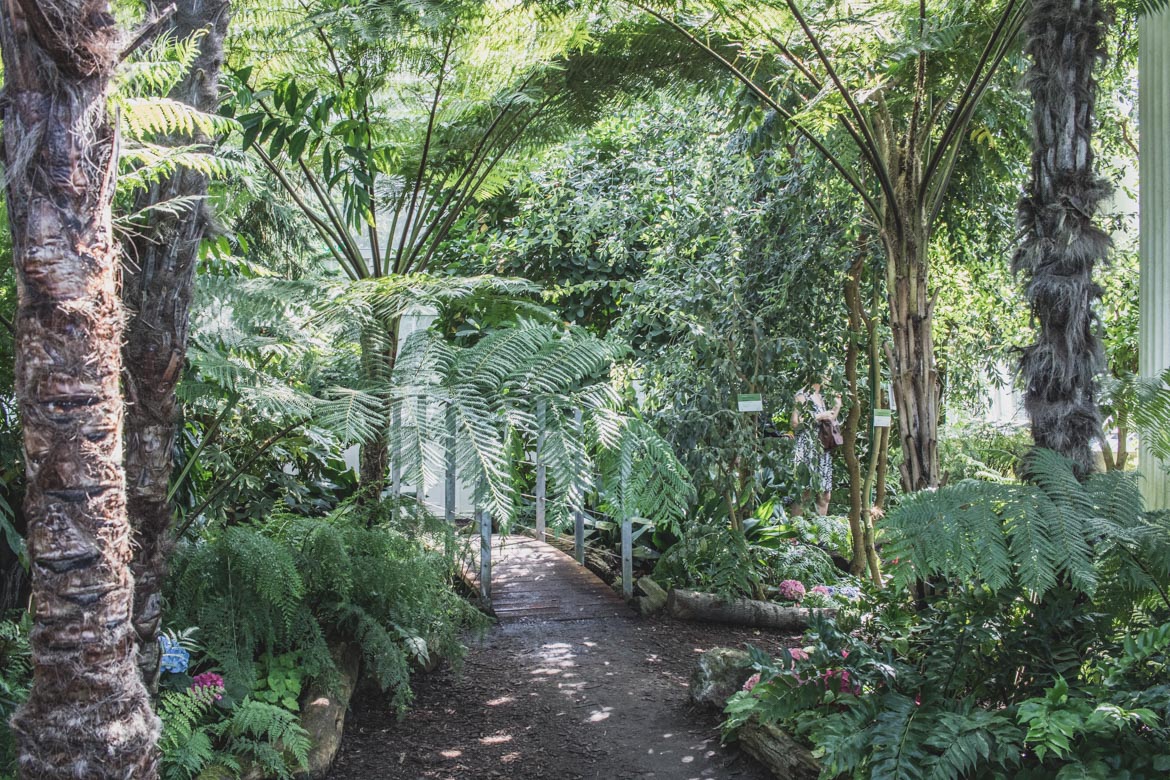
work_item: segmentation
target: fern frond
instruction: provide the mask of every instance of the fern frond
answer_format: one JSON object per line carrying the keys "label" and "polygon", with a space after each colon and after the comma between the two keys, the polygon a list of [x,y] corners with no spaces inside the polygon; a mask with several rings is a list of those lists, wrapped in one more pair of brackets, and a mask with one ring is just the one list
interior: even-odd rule
{"label": "fern frond", "polygon": [[163,97],[130,97],[114,101],[120,109],[125,134],[129,138],[140,140],[164,136],[193,136],[197,133],[214,136],[228,133],[239,129],[238,123],[230,118],[201,111],[183,102]]}

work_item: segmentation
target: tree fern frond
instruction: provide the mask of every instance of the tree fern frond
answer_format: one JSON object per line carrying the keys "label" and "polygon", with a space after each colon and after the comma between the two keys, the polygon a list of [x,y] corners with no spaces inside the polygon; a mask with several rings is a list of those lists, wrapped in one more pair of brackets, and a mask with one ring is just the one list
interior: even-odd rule
{"label": "tree fern frond", "polygon": [[193,136],[198,133],[213,136],[226,134],[240,128],[235,120],[219,115],[200,111],[183,102],[167,98],[157,97],[144,98],[138,97],[128,97],[114,100],[119,109],[126,136],[135,140],[145,140],[153,137],[168,136]]}
{"label": "tree fern frond", "polygon": [[332,432],[343,445],[359,444],[371,441],[379,436],[387,409],[385,401],[377,395],[352,388],[333,386],[323,392],[323,400],[313,406],[313,420],[320,426]]}
{"label": "tree fern frond", "polygon": [[1170,581],[1170,547],[1150,543],[1157,536],[1158,518],[1142,511],[1140,495],[1135,479],[1119,474],[1098,475],[1082,483],[1076,479],[1070,460],[1051,452],[1037,451],[1028,459],[1029,484],[994,484],[969,480],[932,492],[923,492],[907,497],[887,521],[888,550],[892,556],[906,558],[913,564],[895,573],[895,580],[904,585],[918,578],[934,576],[952,577],[963,582],[981,581],[994,591],[1018,585],[1038,599],[1062,582],[1091,597],[1101,585],[1103,573],[1111,588],[1123,581],[1136,592],[1149,594],[1163,576]]}

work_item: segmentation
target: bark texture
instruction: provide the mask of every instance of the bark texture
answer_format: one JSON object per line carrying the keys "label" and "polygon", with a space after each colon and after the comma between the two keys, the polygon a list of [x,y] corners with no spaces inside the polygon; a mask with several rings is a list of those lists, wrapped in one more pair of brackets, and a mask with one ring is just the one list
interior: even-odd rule
{"label": "bark texture", "polygon": [[1090,443],[1098,436],[1102,421],[1096,401],[1096,377],[1104,361],[1093,308],[1102,291],[1092,278],[1096,265],[1106,259],[1110,246],[1110,237],[1093,222],[1099,202],[1109,194],[1109,184],[1095,174],[1092,141],[1096,87],[1094,68],[1103,60],[1103,38],[1110,15],[1098,0],[1034,0],[1026,27],[1027,52],[1032,61],[1028,82],[1033,101],[1033,147],[1031,179],[1019,207],[1019,222],[1024,239],[1013,260],[1013,268],[1025,275],[1027,296],[1038,329],[1036,343],[1024,349],[1020,368],[1026,383],[1025,402],[1036,445],[1058,451],[1072,459],[1083,474],[1096,469]]}
{"label": "bark texture", "polygon": [[770,770],[774,777],[786,780],[814,780],[821,776],[821,766],[808,748],[801,744],[775,725],[763,724],[753,720],[741,726],[737,734],[737,739],[742,749]]}
{"label": "bark texture", "polygon": [[[174,215],[153,210],[148,224],[139,225],[125,252],[123,298],[129,318],[124,354],[127,402],[125,456],[128,507],[136,546],[132,569],[136,580],[134,626],[139,641],[139,668],[148,684],[157,677],[159,658],[160,597],[171,540],[172,511],[167,498],[173,466],[173,451],[177,428],[176,386],[181,376],[187,348],[189,317],[199,245],[210,222],[210,212],[202,201],[189,212]],[[223,59],[223,44],[229,17],[229,0],[177,0],[169,25],[159,32],[182,41],[201,31],[200,52],[190,71],[169,96],[203,111],[213,111],[218,103],[218,78]],[[204,198],[210,184],[204,174],[185,168],[137,195],[134,212],[177,198]],[[172,0],[147,0],[148,14],[160,15]],[[201,134],[176,140],[181,143],[209,143]]]}
{"label": "bark texture", "polygon": [[787,607],[767,602],[741,598],[725,600],[715,595],[685,590],[670,589],[668,597],[667,613],[676,619],[723,623],[738,625],[771,628],[779,630],[799,631],[808,627],[811,615],[817,612],[831,617],[837,611],[829,609],[812,609],[797,607]]}
{"label": "bark texture", "polygon": [[863,316],[860,299],[860,284],[865,258],[865,242],[863,238],[859,243],[858,255],[848,272],[844,287],[844,295],[848,310],[849,334],[846,346],[845,370],[850,406],[845,423],[843,452],[849,479],[849,491],[850,501],[849,522],[852,540],[852,559],[850,563],[850,573],[860,576],[867,567],[865,547],[865,536],[862,524],[862,513],[868,508],[863,506],[861,467],[857,443],[860,425],[862,404],[858,384],[859,340],[864,335]]}
{"label": "bark texture", "polygon": [[107,0],[6,0],[0,8],[0,38],[5,80],[3,124],[8,200],[18,287],[16,391],[23,420],[27,483],[25,502],[32,573],[34,679],[29,699],[12,720],[21,776],[41,778],[150,778],[157,775],[156,742],[159,726],[135,667],[135,637],[131,623],[133,583],[129,568],[131,545],[122,462],[122,400],[120,386],[122,318],[117,286],[120,252],[112,237],[111,212],[115,175],[115,131],[106,110],[107,87],[119,57],[120,39]]}
{"label": "bark texture", "polygon": [[897,411],[896,417],[903,456],[901,466],[902,486],[909,492],[938,486],[939,480],[937,441],[938,410],[941,393],[932,333],[934,302],[929,286],[929,264],[927,253],[930,236],[930,226],[921,195],[925,186],[921,156],[911,134],[896,142],[890,134],[885,157],[894,179],[896,204],[886,211],[881,233],[887,257],[887,285],[892,343],[888,356],[892,388]]}

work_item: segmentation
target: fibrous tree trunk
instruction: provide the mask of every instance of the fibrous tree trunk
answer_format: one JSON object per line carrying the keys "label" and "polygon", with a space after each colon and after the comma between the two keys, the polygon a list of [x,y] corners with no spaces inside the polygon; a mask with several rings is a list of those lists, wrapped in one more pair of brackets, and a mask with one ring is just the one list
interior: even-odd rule
{"label": "fibrous tree trunk", "polygon": [[939,480],[939,464],[937,448],[937,431],[940,390],[932,332],[934,301],[929,285],[929,263],[927,253],[931,229],[920,194],[924,185],[921,159],[908,137],[896,142],[891,137],[886,154],[887,164],[894,174],[896,205],[884,214],[882,235],[887,261],[886,275],[890,325],[893,342],[888,356],[893,394],[897,409],[898,432],[903,454],[901,470],[903,488],[908,491],[937,487]]}
{"label": "fibrous tree trunk", "polygon": [[1098,0],[1034,0],[1026,26],[1027,52],[1032,61],[1028,81],[1033,101],[1033,149],[1031,178],[1018,210],[1024,239],[1013,260],[1013,268],[1025,275],[1027,296],[1038,328],[1036,343],[1024,349],[1020,368],[1026,384],[1025,401],[1036,445],[1060,452],[1073,460],[1082,474],[1097,468],[1091,446],[1102,425],[1096,399],[1096,376],[1104,362],[1093,307],[1102,290],[1093,280],[1094,267],[1105,260],[1111,243],[1108,235],[1093,223],[1098,204],[1109,193],[1109,185],[1095,174],[1092,141],[1096,87],[1094,69],[1103,57],[1103,40],[1109,14]]}
{"label": "fibrous tree trunk", "polygon": [[115,130],[106,111],[107,88],[120,54],[120,38],[107,0],[6,0],[0,8],[0,45],[4,68],[3,127],[9,212],[18,285],[16,390],[23,421],[27,484],[25,503],[32,574],[34,680],[28,700],[12,720],[22,776],[41,778],[150,778],[156,776],[158,722],[135,667],[135,637],[132,626],[131,538],[122,465],[122,399],[120,387],[122,316],[117,287],[120,254],[112,234],[111,206],[115,179]]}
{"label": "fibrous tree trunk", "polygon": [[[858,386],[858,367],[861,351],[860,340],[864,338],[872,345],[875,326],[870,315],[865,312],[861,298],[861,281],[868,254],[869,237],[864,236],[859,240],[858,254],[847,275],[844,288],[849,318],[849,339],[846,350],[846,377],[851,406],[846,422],[844,454],[849,480],[850,509],[849,520],[852,542],[851,573],[860,577],[868,570],[871,579],[877,586],[881,586],[880,564],[876,550],[869,491],[871,480],[862,478],[861,460],[857,446],[857,438],[861,423],[863,405]],[[877,435],[871,435],[869,444],[871,463],[876,463],[877,448],[885,445],[883,435],[887,429],[882,428]],[[869,351],[871,377],[878,375],[876,364],[878,357],[876,348]],[[870,427],[871,434],[877,433],[878,429]]]}
{"label": "fibrous tree trunk", "polygon": [[[400,318],[387,325],[384,332],[378,326],[370,325],[362,335],[361,350],[361,365],[364,383],[381,390],[390,387],[397,350],[398,333]],[[383,416],[382,424],[376,435],[361,445],[359,457],[359,474],[360,498],[363,503],[378,502],[385,487],[390,464],[389,449],[392,422],[388,409]]]}
{"label": "fibrous tree trunk", "polygon": [[[198,249],[211,217],[204,200],[209,184],[206,174],[183,168],[142,192],[135,199],[135,213],[149,213],[125,249],[123,297],[129,319],[124,350],[127,401],[125,459],[128,507],[136,545],[132,569],[136,580],[134,622],[139,645],[139,668],[149,685],[157,677],[159,657],[160,599],[171,535],[172,513],[167,497],[173,466],[173,451],[177,429],[176,387],[184,365]],[[169,96],[202,111],[213,111],[218,103],[218,80],[229,13],[229,0],[179,0],[161,33],[182,41],[200,33],[199,53],[190,70]],[[193,207],[180,213],[150,208],[175,199],[192,199]],[[161,14],[172,0],[147,0],[148,14]],[[180,143],[210,143],[198,131],[195,138],[178,139]]]}

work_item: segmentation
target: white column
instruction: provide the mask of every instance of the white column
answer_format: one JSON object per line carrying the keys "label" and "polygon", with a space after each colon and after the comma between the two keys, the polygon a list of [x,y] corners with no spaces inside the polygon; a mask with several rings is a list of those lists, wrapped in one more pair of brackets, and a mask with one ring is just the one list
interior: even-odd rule
{"label": "white column", "polygon": [[[1158,376],[1170,366],[1170,10],[1142,16],[1139,29],[1140,197],[1140,292],[1139,371],[1142,377]],[[1144,497],[1149,508],[1170,508],[1170,484],[1162,465],[1143,447],[1140,458]]]}

